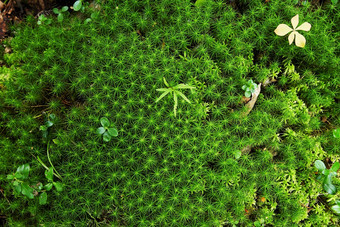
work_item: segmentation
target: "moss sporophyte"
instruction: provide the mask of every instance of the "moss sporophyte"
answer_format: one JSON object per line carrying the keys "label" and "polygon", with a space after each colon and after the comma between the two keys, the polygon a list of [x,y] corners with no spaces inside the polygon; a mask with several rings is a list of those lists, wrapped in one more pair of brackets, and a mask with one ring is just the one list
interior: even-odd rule
{"label": "moss sporophyte", "polygon": [[299,18],[298,14],[292,18],[291,21],[293,28],[291,28],[287,25],[285,24],[281,24],[276,28],[274,32],[278,35],[281,36],[283,36],[291,32],[289,36],[288,35],[289,44],[291,45],[295,37],[295,42],[296,46],[300,47],[304,47],[306,42],[306,41],[305,37],[297,32],[297,30],[309,31],[311,28],[311,24],[307,22],[305,22],[301,25],[298,28],[297,26],[299,22]]}

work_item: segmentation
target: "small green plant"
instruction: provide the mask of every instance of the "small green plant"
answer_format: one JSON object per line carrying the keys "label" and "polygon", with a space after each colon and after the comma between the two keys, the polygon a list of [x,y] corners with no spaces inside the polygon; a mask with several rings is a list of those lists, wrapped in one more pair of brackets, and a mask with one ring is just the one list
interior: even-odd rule
{"label": "small green plant", "polygon": [[173,87],[170,87],[165,78],[163,76],[164,84],[168,87],[166,88],[155,89],[158,91],[163,91],[164,93],[155,101],[156,103],[164,97],[169,93],[174,95],[174,103],[175,101],[174,108],[174,114],[176,118],[176,112],[178,103],[178,99],[177,95],[181,96],[184,100],[190,104],[191,104],[190,100],[181,92],[176,89],[190,89],[192,92],[192,89],[197,89],[193,86],[192,86],[185,84],[179,84]]}
{"label": "small green plant", "polygon": [[12,185],[14,189],[14,193],[17,195],[21,194],[25,196],[30,199],[32,199],[37,196],[39,195],[39,204],[44,206],[47,202],[47,191],[50,191],[52,189],[53,185],[59,192],[63,190],[63,186],[62,183],[53,181],[53,168],[48,168],[50,169],[45,170],[45,177],[47,178],[48,182],[48,183],[44,185],[40,182],[33,184],[31,184],[28,178],[29,178],[29,174],[30,168],[29,164],[25,164],[23,165],[18,167],[16,173],[7,175],[7,179],[12,181]]}
{"label": "small green plant", "polygon": [[84,12],[84,8],[85,8],[83,4],[83,1],[81,0],[77,0],[73,5],[73,10],[76,11],[80,11]]}
{"label": "small green plant", "polygon": [[53,9],[53,12],[56,14],[58,14],[57,18],[58,20],[58,22],[62,22],[64,18],[64,14],[62,14],[68,10],[68,6],[65,6],[60,9],[60,10],[56,8]]}
{"label": "small green plant", "polygon": [[39,130],[43,132],[42,133],[43,139],[47,139],[48,133],[48,129],[54,125],[54,121],[56,117],[54,114],[49,114],[46,120],[45,119],[45,124],[40,126]]}
{"label": "small green plant", "polygon": [[102,117],[100,120],[102,127],[99,127],[97,130],[97,132],[99,135],[103,135],[103,139],[105,142],[109,142],[110,141],[112,136],[116,137],[118,136],[118,132],[114,125],[110,123],[108,119],[106,117]]}
{"label": "small green plant", "polygon": [[340,165],[340,163],[339,162],[335,162],[330,169],[327,169],[324,163],[320,160],[316,160],[315,163],[315,167],[318,169],[319,173],[318,171],[317,181],[318,179],[321,183],[322,182],[324,190],[328,193],[333,195],[334,194],[335,194],[337,190],[335,186],[332,183],[332,177],[337,175],[337,170],[339,169]]}
{"label": "small green plant", "polygon": [[336,138],[340,138],[340,129],[334,129],[333,132],[333,136]]}
{"label": "small green plant", "polygon": [[51,18],[48,18],[43,14],[38,17],[38,21],[37,24],[40,25],[44,24],[48,25],[51,24],[52,20]]}
{"label": "small green plant", "polygon": [[248,80],[247,84],[246,84],[242,86],[242,90],[245,90],[245,97],[249,98],[250,96],[251,98],[252,93],[254,93],[257,88],[258,85],[251,80]]}
{"label": "small green plant", "polygon": [[338,3],[338,0],[331,0],[332,4],[335,5]]}

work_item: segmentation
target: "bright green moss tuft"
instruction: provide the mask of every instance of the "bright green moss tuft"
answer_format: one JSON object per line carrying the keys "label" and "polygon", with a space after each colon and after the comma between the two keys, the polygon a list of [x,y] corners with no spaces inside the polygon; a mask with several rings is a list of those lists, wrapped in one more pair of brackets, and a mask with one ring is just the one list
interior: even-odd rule
{"label": "bright green moss tuft", "polygon": [[[310,6],[294,5],[289,1],[237,1],[237,5],[219,1],[210,1],[199,8],[191,1],[143,1],[130,0],[102,2],[99,16],[86,25],[80,17],[66,17],[62,24],[53,21],[50,25],[36,25],[34,18],[29,17],[26,24],[16,26],[16,35],[8,44],[14,52],[4,55],[5,66],[0,69],[0,180],[5,198],[0,198],[0,209],[8,218],[8,223],[14,225],[46,225],[51,226],[72,225],[83,226],[100,224],[118,226],[192,226],[253,225],[257,221],[266,225],[291,226],[304,224],[316,226],[338,223],[337,217],[330,212],[318,197],[321,192],[314,178],[312,165],[316,159],[336,160],[339,141],[332,136],[330,129],[339,126],[338,83],[337,12],[325,3],[319,10]],[[30,162],[38,173],[42,168],[32,155],[46,158],[46,149],[39,126],[44,124],[44,115],[54,113],[58,119],[50,132],[50,158],[64,179],[65,191],[51,195],[49,207],[41,207],[23,198],[15,198],[5,177],[15,166]],[[305,48],[297,48],[274,34],[274,29],[281,23],[285,23],[297,13],[312,25],[311,31],[305,34],[307,42]],[[154,103],[160,95],[157,89],[164,87],[164,76],[172,87],[184,83],[197,88],[184,94],[191,104],[179,97],[176,118],[173,111],[174,97],[169,95]],[[246,117],[244,93],[241,88],[250,79],[262,84],[261,92],[252,111]],[[106,142],[96,132],[102,116],[113,122],[119,135]]]}

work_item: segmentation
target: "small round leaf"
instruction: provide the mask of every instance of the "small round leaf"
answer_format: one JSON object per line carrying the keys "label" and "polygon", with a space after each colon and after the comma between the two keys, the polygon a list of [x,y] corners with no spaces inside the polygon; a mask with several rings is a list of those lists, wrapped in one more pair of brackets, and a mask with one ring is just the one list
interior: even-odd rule
{"label": "small round leaf", "polygon": [[331,207],[333,211],[337,214],[340,214],[340,206],[339,205],[335,205]]}
{"label": "small round leaf", "polygon": [[40,194],[39,199],[39,204],[41,205],[45,205],[47,202],[47,194],[48,193],[44,192]]}
{"label": "small round leaf", "polygon": [[96,132],[97,132],[97,134],[101,135],[102,134],[106,131],[104,127],[99,127]]}
{"label": "small round leaf", "polygon": [[64,6],[63,8],[62,6],[61,12],[66,12],[68,10],[68,6]]}
{"label": "small round leaf", "polygon": [[63,14],[59,13],[61,14],[58,14],[58,18],[57,16],[58,22],[62,22],[64,18]]}
{"label": "small round leaf", "polygon": [[108,132],[111,136],[116,136],[114,137],[118,136],[118,132],[116,128],[110,128],[109,127]]}
{"label": "small round leaf", "polygon": [[245,95],[247,98],[251,97],[251,93],[252,94],[250,91],[246,91],[245,94]]}
{"label": "small round leaf", "polygon": [[326,167],[324,163],[320,160],[316,160],[314,165],[315,165],[316,168],[320,171],[322,171],[326,169]]}
{"label": "small round leaf", "polygon": [[105,132],[103,135],[103,139],[105,142],[109,142],[111,140],[111,136],[107,133],[109,132]]}
{"label": "small round leaf", "polygon": [[82,1],[79,1],[79,0],[75,2],[73,6],[74,11],[79,11],[82,7]]}
{"label": "small round leaf", "polygon": [[103,127],[109,127],[110,126],[110,122],[109,121],[106,117],[102,117],[100,120],[101,123]]}
{"label": "small round leaf", "polygon": [[340,129],[334,129],[333,132],[333,136],[336,138],[340,138]]}

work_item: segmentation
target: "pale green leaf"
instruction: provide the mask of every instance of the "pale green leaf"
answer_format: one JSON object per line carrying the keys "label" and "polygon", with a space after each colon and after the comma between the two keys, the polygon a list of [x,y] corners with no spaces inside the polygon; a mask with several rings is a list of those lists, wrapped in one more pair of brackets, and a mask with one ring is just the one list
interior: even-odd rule
{"label": "pale green leaf", "polygon": [[166,91],[155,101],[156,103],[160,100],[170,92],[168,89],[167,91]]}

